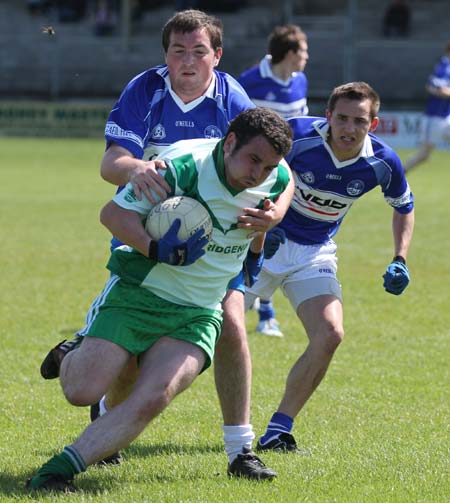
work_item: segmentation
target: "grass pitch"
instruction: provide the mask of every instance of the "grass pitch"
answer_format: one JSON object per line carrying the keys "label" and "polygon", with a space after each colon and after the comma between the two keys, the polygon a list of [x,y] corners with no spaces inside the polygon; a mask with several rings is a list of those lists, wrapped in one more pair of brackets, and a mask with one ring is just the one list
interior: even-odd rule
{"label": "grass pitch", "polygon": [[[221,417],[211,370],[205,373],[124,452],[126,462],[120,467],[102,468],[92,467],[75,481],[81,492],[70,496],[70,502],[307,502],[403,502],[442,503],[450,501],[449,403],[450,319],[449,298],[450,200],[450,151],[434,153],[432,161],[408,175],[416,198],[416,231],[408,259],[412,282],[400,298],[387,294],[382,287],[382,275],[393,254],[390,211],[377,189],[354,205],[337,238],[339,249],[339,277],[343,285],[346,335],[325,379],[295,423],[294,435],[307,456],[263,454],[264,462],[278,471],[279,478],[270,484],[228,479],[226,473],[227,460],[222,446]],[[58,382],[41,380],[38,367],[49,348],[82,326],[86,310],[107,279],[108,233],[98,222],[99,210],[115,190],[99,178],[99,166],[104,144],[98,140],[64,140],[0,138],[2,187],[0,219],[2,228],[0,325],[2,337],[0,372],[0,501],[64,501],[68,496],[49,495],[29,496],[23,482],[49,457],[73,441],[88,421],[88,410],[71,406],[64,401]],[[286,337],[279,339],[255,335],[256,313],[248,313],[248,327],[254,367],[252,420],[256,434],[262,433],[281,396],[287,372],[306,345],[306,336],[286,300],[278,292],[275,298],[277,315]]]}

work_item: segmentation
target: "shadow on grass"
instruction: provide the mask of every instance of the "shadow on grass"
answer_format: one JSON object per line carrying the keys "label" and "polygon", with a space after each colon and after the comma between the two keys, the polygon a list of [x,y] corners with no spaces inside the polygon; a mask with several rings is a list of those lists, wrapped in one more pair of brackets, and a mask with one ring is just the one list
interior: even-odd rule
{"label": "shadow on grass", "polygon": [[176,454],[177,455],[184,455],[182,454],[191,455],[201,454],[220,453],[225,452],[224,449],[223,444],[218,443],[214,445],[197,443],[190,445],[182,445],[169,442],[164,442],[160,443],[155,443],[147,445],[139,444],[133,444],[128,447],[125,452],[127,457],[137,457],[144,458],[149,456],[166,455]]}
{"label": "shadow on grass", "polygon": [[[186,455],[187,456],[220,453],[225,453],[223,445],[219,443],[213,445],[204,443],[204,444],[181,445],[168,442],[155,443],[157,444],[146,445],[138,444],[132,445],[125,450],[124,463],[129,459],[138,458],[142,459],[150,457],[165,456],[175,455],[180,456]],[[99,481],[98,472],[87,472],[79,482],[75,481],[76,487],[83,492],[91,494],[100,494],[105,490],[105,486],[114,485],[116,482],[119,486],[123,482],[114,469],[110,473],[107,469],[103,471],[101,467],[97,467],[103,472]],[[5,496],[19,497],[31,493],[25,486],[26,480],[34,475],[38,468],[37,466],[35,471],[19,475],[5,472],[0,474],[0,500]],[[157,482],[168,482],[183,479],[190,480],[198,478],[204,478],[204,474],[201,470],[192,472],[180,470],[173,477],[164,472],[163,473],[153,472],[150,476],[150,480]],[[36,498],[47,493],[36,492]],[[222,475],[218,473],[212,475],[217,476]]]}
{"label": "shadow on grass", "polygon": [[[26,495],[31,495],[37,499],[41,499],[47,495],[47,499],[51,493],[44,491],[31,492],[25,485],[27,480],[34,476],[35,472],[30,472],[24,475],[19,475],[8,473],[0,473],[0,500],[3,500],[2,496],[18,497]],[[91,477],[85,477],[81,484],[79,484],[75,481],[76,488],[84,492],[99,494],[105,491],[105,482],[112,485],[117,478],[113,473],[108,473],[104,472],[100,481],[94,472]]]}

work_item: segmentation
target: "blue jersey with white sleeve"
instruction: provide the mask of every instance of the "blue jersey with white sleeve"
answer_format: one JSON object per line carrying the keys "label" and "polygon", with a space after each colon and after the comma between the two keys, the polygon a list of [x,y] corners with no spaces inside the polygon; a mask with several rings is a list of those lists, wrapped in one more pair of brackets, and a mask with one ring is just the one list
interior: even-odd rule
{"label": "blue jersey with white sleeve", "polygon": [[277,112],[284,118],[308,115],[307,98],[308,85],[306,75],[302,72],[294,72],[288,80],[282,80],[273,74],[271,66],[271,58],[268,54],[257,66],[253,67],[241,74],[238,80],[254,103],[258,106],[269,108]]}
{"label": "blue jersey with white sleeve", "polygon": [[114,143],[127,149],[137,158],[147,160],[155,157],[162,150],[179,140],[201,138],[220,138],[224,136],[230,120],[242,111],[255,106],[234,78],[224,72],[214,71],[214,77],[207,91],[200,97],[186,105],[172,90],[167,66],[163,65],[147,70],[134,78],[126,87],[109,115],[105,129],[105,136],[108,144]]}
{"label": "blue jersey with white sleeve", "polygon": [[292,169],[295,183],[295,193],[288,211],[279,226],[285,231],[288,239],[303,245],[326,244],[338,231],[342,221],[354,202],[375,187],[380,186],[387,203],[401,213],[410,213],[414,205],[413,196],[404,174],[400,159],[392,149],[371,133],[367,136],[361,151],[357,157],[346,161],[339,161],[334,155],[326,140],[329,126],[325,118],[314,117],[301,117],[288,120],[293,130],[294,136],[293,148],[285,158]]}
{"label": "blue jersey with white sleeve", "polygon": [[[434,68],[433,72],[428,79],[428,85],[436,89],[443,87],[450,87],[450,58],[446,56],[443,56]],[[436,96],[430,95],[428,99],[425,114],[429,116],[441,117],[445,118],[450,115],[450,98],[441,98]]]}
{"label": "blue jersey with white sleeve", "polygon": [[[109,115],[105,129],[105,135],[107,146],[114,143],[130,151],[136,158],[149,160],[157,157],[161,151],[179,140],[203,138],[222,138],[226,132],[230,121],[241,112],[255,106],[235,79],[226,73],[214,71],[211,84],[203,95],[189,103],[185,104],[172,89],[167,66],[163,65],[148,70],[138,75],[129,82]],[[121,244],[117,239],[113,238],[112,249]],[[124,188],[119,186],[118,192]]]}

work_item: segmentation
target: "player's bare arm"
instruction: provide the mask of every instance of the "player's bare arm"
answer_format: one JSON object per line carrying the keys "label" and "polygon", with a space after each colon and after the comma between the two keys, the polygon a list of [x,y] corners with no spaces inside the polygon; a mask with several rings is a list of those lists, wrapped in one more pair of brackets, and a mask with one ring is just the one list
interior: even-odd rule
{"label": "player's bare arm", "polygon": [[394,245],[395,249],[394,256],[402,256],[406,260],[413,233],[414,225],[414,210],[407,214],[402,214],[394,210],[392,224],[393,229]]}
{"label": "player's bare arm", "polygon": [[255,235],[250,245],[250,250],[252,253],[259,254],[263,251],[265,239],[265,233],[260,232],[262,233],[255,233]]}
{"label": "player's bare arm", "polygon": [[157,171],[157,169],[166,169],[165,163],[161,160],[144,161],[136,158],[126,149],[117,145],[113,144],[105,152],[101,165],[101,176],[107,181],[115,185],[122,186],[131,181],[134,190],[138,199],[142,200],[143,193],[151,203],[157,202],[151,192],[150,188],[162,199],[166,198],[170,188],[162,176]]}
{"label": "player's bare arm", "polygon": [[279,196],[275,202],[271,202],[268,198],[264,203],[263,209],[249,208],[244,208],[244,215],[239,216],[239,222],[238,227],[253,231],[262,232],[266,232],[275,226],[281,221],[288,209],[294,193],[295,186],[293,180],[292,174],[289,169],[289,183],[285,190]]}
{"label": "player's bare arm", "polygon": [[121,241],[137,250],[145,256],[148,256],[149,245],[151,240],[142,223],[140,215],[134,211],[125,209],[116,204],[114,201],[109,201],[101,211],[100,218],[101,223],[115,236]]}
{"label": "player's bare arm", "polygon": [[426,88],[427,92],[439,98],[450,98],[450,87],[448,86],[443,86],[438,88],[427,84]]}

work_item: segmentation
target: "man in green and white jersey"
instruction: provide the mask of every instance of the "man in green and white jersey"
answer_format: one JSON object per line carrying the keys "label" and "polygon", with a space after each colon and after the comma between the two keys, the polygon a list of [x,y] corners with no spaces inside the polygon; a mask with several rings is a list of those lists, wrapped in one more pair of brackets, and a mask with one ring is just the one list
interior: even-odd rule
{"label": "man in green and white jersey", "polygon": [[[160,240],[154,241],[144,229],[143,222],[154,204],[145,199],[138,201],[130,184],[102,209],[101,222],[126,245],[113,251],[108,266],[113,274],[88,317],[85,338],[78,349],[67,354],[61,364],[60,381],[67,400],[74,405],[89,405],[98,401],[133,355],[138,355],[140,366],[139,377],[129,397],[122,403],[89,425],[77,440],[43,465],[27,485],[31,489],[73,491],[72,478],[90,465],[127,446],[138,436],[152,419],[166,408],[175,396],[186,389],[202,371],[210,365],[222,322],[220,304],[229,282],[241,269],[249,249],[255,254],[261,253],[265,235],[254,237],[245,230],[237,228],[238,218],[246,208],[261,207],[266,199],[275,200],[287,187],[289,180],[288,167],[281,159],[292,147],[292,133],[287,123],[275,112],[260,107],[240,113],[232,122],[223,140],[189,140],[178,143],[168,149],[163,157],[168,167],[164,176],[173,196],[183,194],[198,199],[211,213],[214,229],[209,243],[199,230],[184,243],[177,238],[177,220]],[[277,475],[249,451],[238,456],[228,467],[228,473],[237,476],[248,476],[249,468],[257,475],[253,478],[270,479]]]}

